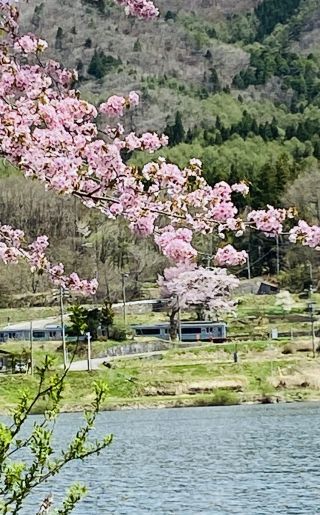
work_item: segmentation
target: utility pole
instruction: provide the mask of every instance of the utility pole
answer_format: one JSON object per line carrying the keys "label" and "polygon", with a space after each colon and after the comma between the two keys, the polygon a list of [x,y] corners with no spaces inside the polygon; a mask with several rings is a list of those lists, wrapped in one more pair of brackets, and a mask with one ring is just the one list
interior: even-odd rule
{"label": "utility pole", "polygon": [[251,274],[250,261],[250,257],[248,252],[247,264],[248,276],[249,281],[251,278]]}
{"label": "utility pole", "polygon": [[126,287],[125,280],[128,276],[130,274],[126,273],[122,273],[121,275],[122,279],[122,290],[123,308],[123,315],[124,325],[126,329],[127,322],[126,305]]}
{"label": "utility pole", "polygon": [[315,334],[314,323],[315,321],[314,316],[315,302],[310,301],[308,305],[308,309],[310,313],[311,331],[312,342],[312,346],[313,358],[317,357],[316,356],[315,339]]}
{"label": "utility pole", "polygon": [[64,305],[63,300],[64,290],[62,286],[60,286],[60,310],[61,326],[62,338],[63,354],[63,358],[64,370],[68,369],[67,368],[67,356],[66,341],[65,334],[64,313]]}
{"label": "utility pole", "polygon": [[30,325],[30,371],[32,376],[33,376],[34,366],[33,346],[33,323],[31,320]]}
{"label": "utility pole", "polygon": [[181,315],[180,298],[178,294],[177,298],[178,306],[178,332],[180,344],[182,341],[182,337],[181,320]]}
{"label": "utility pole", "polygon": [[309,292],[310,299],[312,298],[313,290],[313,274],[312,263],[309,261],[307,261],[307,264],[309,268],[310,282],[310,294]]}
{"label": "utility pole", "polygon": [[280,256],[279,239],[279,235],[276,235],[276,274],[279,275],[280,271]]}
{"label": "utility pole", "polygon": [[87,334],[86,332],[87,340],[87,368],[88,372],[92,371],[91,354],[91,335],[89,331]]}

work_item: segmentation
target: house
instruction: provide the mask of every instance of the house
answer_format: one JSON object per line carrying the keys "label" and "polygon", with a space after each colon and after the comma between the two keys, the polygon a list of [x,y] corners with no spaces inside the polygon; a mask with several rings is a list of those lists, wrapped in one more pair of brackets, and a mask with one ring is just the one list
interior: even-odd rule
{"label": "house", "polygon": [[277,284],[264,280],[262,276],[250,279],[241,279],[239,286],[235,290],[235,295],[246,295],[250,294],[259,295],[266,295],[279,293],[279,288]]}
{"label": "house", "polygon": [[279,293],[280,290],[277,284],[262,281],[260,285],[258,290],[257,295],[268,295],[275,294]]}

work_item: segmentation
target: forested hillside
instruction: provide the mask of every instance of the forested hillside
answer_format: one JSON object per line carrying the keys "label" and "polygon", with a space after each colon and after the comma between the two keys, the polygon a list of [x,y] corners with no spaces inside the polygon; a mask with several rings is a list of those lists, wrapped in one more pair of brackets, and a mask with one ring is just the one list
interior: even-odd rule
{"label": "forested hillside", "polygon": [[[29,0],[23,7],[23,24],[26,29],[37,33],[49,41],[49,55],[78,70],[79,78],[77,86],[88,99],[98,103],[111,94],[127,92],[134,89],[140,92],[142,101],[138,109],[125,117],[126,129],[164,131],[170,138],[170,146],[160,153],[182,166],[193,156],[203,160],[205,174],[210,183],[222,180],[238,181],[243,179],[251,183],[250,206],[260,207],[268,203],[278,206],[284,202],[298,205],[302,215],[310,221],[320,221],[319,167],[320,153],[320,6],[317,0],[158,0],[162,16],[149,24],[127,16],[110,0]],[[125,227],[104,222],[103,218],[88,216],[74,201],[55,198],[41,190],[33,196],[25,180],[10,172],[1,195],[0,216],[2,221],[20,226],[30,235],[43,231],[49,233],[53,242],[53,252],[64,257],[70,267],[76,265],[84,273],[99,273],[102,297],[109,291],[117,298],[121,271],[130,269],[131,294],[140,295],[143,282],[154,279],[164,263],[147,241],[137,243]],[[253,273],[275,273],[275,242],[251,234],[243,245],[250,251]],[[285,280],[303,286],[307,273],[305,265],[306,258],[316,263],[316,256],[311,250],[294,252],[283,242],[280,247],[282,270],[287,270]],[[16,291],[37,291],[47,285],[35,284],[22,269],[14,278]],[[137,155],[128,157],[141,166],[151,156]],[[9,291],[11,278],[3,275],[0,283],[3,291]],[[205,254],[215,242],[200,242]],[[293,280],[287,269],[296,267]]]}

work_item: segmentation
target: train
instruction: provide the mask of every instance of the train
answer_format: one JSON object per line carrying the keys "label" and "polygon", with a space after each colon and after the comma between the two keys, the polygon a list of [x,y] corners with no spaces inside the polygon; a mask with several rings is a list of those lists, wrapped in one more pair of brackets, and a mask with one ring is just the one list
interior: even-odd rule
{"label": "train", "polygon": [[[224,322],[189,321],[191,322],[181,322],[181,340],[185,342],[192,341],[190,342],[198,341],[222,343],[227,340],[227,324]],[[170,340],[170,335],[169,330],[170,326],[169,322],[164,322],[151,325],[134,325],[132,328],[136,336],[153,337],[165,340]]]}

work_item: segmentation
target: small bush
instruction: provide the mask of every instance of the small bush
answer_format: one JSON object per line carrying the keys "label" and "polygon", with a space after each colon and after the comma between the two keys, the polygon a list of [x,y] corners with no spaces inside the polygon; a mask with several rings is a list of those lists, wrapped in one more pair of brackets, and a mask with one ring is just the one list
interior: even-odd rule
{"label": "small bush", "polygon": [[125,341],[126,339],[126,331],[124,327],[118,326],[116,325],[112,327],[110,331],[110,338],[116,341]]}
{"label": "small bush", "polygon": [[295,350],[293,346],[294,345],[289,344],[285,345],[285,346],[282,351],[283,352],[281,353],[285,355],[294,354]]}
{"label": "small bush", "polygon": [[213,395],[200,397],[196,399],[193,405],[200,407],[203,406],[225,406],[238,405],[240,402],[238,395],[234,392],[220,389],[215,391]]}
{"label": "small bush", "polygon": [[88,73],[94,76],[98,79],[103,78],[106,73],[110,72],[113,68],[117,68],[122,64],[121,59],[115,58],[111,55],[106,55],[102,49],[96,49],[93,55],[90,63],[88,69]]}
{"label": "small bush", "polygon": [[106,336],[101,335],[101,336],[98,337],[97,341],[102,342],[106,342],[108,341],[108,337]]}

